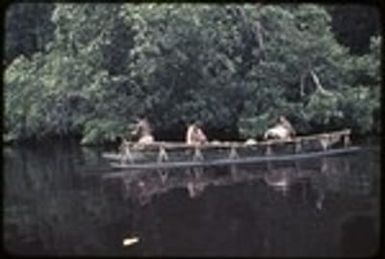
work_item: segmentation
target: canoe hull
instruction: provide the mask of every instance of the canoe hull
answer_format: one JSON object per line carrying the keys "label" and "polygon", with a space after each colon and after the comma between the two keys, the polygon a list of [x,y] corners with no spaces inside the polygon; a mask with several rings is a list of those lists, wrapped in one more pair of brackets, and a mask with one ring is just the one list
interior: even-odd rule
{"label": "canoe hull", "polygon": [[175,143],[159,142],[148,145],[137,145],[129,143],[122,147],[120,153],[104,153],[103,157],[111,161],[111,167],[119,169],[138,169],[175,167],[210,166],[240,163],[254,163],[258,162],[291,159],[298,159],[303,157],[352,152],[358,149],[354,147],[350,147],[350,130],[341,131],[296,138],[289,140],[273,140],[260,142],[250,145],[244,143],[236,142],[210,143],[196,146],[183,143]]}

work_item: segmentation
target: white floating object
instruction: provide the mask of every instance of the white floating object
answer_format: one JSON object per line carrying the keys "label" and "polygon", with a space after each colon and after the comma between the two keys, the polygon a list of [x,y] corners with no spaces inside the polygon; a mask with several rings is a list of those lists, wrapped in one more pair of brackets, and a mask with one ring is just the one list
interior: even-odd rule
{"label": "white floating object", "polygon": [[131,238],[127,238],[123,240],[123,246],[129,246],[134,244],[138,242],[139,242],[139,238],[138,237],[135,237]]}

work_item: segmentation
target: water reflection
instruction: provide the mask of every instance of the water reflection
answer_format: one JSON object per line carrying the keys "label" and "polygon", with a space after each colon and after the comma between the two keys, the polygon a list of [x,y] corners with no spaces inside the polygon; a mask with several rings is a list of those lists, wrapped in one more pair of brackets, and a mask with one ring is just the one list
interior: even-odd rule
{"label": "water reflection", "polygon": [[[101,159],[101,150],[88,149],[66,144],[56,144],[48,147],[8,148],[3,150],[4,158],[4,241],[5,247],[11,254],[44,255],[171,256],[185,255],[200,256],[312,256],[333,256],[357,254],[367,255],[376,248],[379,225],[378,207],[379,187],[379,168],[378,154],[362,153],[351,156],[328,157],[297,162],[237,166],[217,168],[144,172],[133,171],[127,176],[115,178],[106,178],[111,172],[103,170],[107,163]],[[123,247],[122,241],[131,237],[137,237],[140,241],[131,246]]]}
{"label": "water reflection", "polygon": [[[317,209],[322,209],[324,199],[327,192],[331,193],[340,192],[343,188],[344,192],[356,193],[360,191],[364,195],[368,193],[373,186],[373,181],[369,174],[361,175],[363,174],[355,175],[351,170],[351,157],[326,157],[304,161],[298,161],[270,164],[249,165],[245,166],[239,165],[217,168],[209,168],[175,169],[160,172],[155,170],[151,171],[131,171],[124,175],[118,174],[116,178],[120,178],[124,183],[125,188],[123,192],[126,198],[137,200],[142,205],[148,204],[153,196],[160,195],[181,188],[187,190],[190,198],[196,198],[202,195],[205,190],[210,186],[223,186],[259,180],[263,180],[263,182],[274,190],[286,195],[292,187],[296,188],[300,185],[306,185],[309,181],[317,196],[315,201]],[[105,173],[107,179],[114,173]]]}

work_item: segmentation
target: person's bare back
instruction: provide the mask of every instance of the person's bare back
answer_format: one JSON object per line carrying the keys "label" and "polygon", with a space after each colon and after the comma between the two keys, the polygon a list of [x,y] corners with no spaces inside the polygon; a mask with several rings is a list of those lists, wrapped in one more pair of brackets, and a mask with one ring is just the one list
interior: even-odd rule
{"label": "person's bare back", "polygon": [[136,126],[132,133],[134,136],[138,136],[138,143],[143,144],[149,144],[154,142],[154,138],[152,134],[152,130],[150,125],[147,119],[145,118],[143,118],[138,121]]}
{"label": "person's bare back", "polygon": [[273,127],[267,130],[264,135],[264,139],[272,138],[281,139],[289,139],[295,136],[295,131],[293,127],[289,121],[283,116],[280,116],[276,125]]}
{"label": "person's bare back", "polygon": [[207,142],[207,137],[195,122],[188,127],[186,137],[186,143],[189,144],[202,144]]}

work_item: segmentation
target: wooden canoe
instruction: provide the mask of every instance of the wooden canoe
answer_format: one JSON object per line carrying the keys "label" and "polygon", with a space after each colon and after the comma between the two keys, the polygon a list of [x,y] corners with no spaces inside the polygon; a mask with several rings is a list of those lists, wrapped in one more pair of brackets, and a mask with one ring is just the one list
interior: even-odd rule
{"label": "wooden canoe", "polygon": [[301,136],[288,140],[270,140],[262,141],[251,144],[244,142],[217,142],[198,145],[189,145],[184,143],[172,142],[157,142],[145,145],[139,145],[136,143],[127,143],[121,147],[120,152],[112,153],[103,153],[103,157],[111,161],[110,164],[113,168],[120,169],[134,169],[138,170],[153,169],[167,169],[172,168],[216,166],[223,165],[241,163],[254,163],[268,161],[278,161],[296,159],[304,159],[317,156],[341,154],[358,150],[358,148],[350,146],[350,139],[351,131],[348,129],[327,133],[317,134],[306,136]]}

